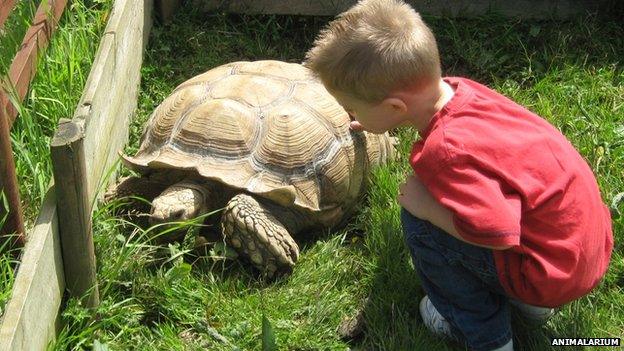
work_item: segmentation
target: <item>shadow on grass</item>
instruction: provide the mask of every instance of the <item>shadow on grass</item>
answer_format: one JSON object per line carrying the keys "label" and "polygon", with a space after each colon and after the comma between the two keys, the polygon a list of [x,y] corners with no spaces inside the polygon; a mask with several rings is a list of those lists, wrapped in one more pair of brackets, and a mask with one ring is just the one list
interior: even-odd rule
{"label": "shadow on grass", "polygon": [[[590,15],[566,21],[545,21],[541,22],[506,19],[494,16],[465,20],[442,18],[431,18],[429,22],[437,38],[444,70],[447,75],[465,76],[487,84],[497,80],[513,79],[529,86],[549,72],[557,72],[567,66],[575,66],[582,69],[616,68],[616,72],[621,73],[624,67],[622,59],[624,52],[624,31],[619,21],[605,21],[603,16]],[[621,79],[621,74],[616,74],[615,79]]]}
{"label": "shadow on grass", "polygon": [[[609,10],[564,21],[538,21],[505,18],[494,14],[472,19],[460,19],[423,15],[436,36],[444,70],[447,75],[467,76],[488,84],[494,79],[510,79],[530,83],[545,73],[569,65],[595,68],[616,66],[620,73],[624,65],[624,30],[617,15],[624,13],[621,9],[624,5],[616,3]],[[147,54],[146,65],[158,62],[160,74],[172,78],[175,84],[218,65],[231,61],[242,60],[276,59],[291,62],[301,62],[319,31],[332,17],[289,16],[279,15],[247,15],[212,13],[202,13],[187,5],[176,16],[172,25],[155,28],[151,38],[151,48]]]}

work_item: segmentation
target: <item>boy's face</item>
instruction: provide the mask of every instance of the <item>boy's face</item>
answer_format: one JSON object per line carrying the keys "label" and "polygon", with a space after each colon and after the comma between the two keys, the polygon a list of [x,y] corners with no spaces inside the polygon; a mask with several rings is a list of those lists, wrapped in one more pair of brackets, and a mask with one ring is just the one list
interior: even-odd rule
{"label": "boy's face", "polygon": [[[346,111],[350,115],[351,119],[357,122],[361,125],[361,129],[371,133],[380,134],[395,128],[403,124],[405,120],[404,109],[399,106],[391,99],[386,99],[379,103],[373,104],[358,99],[350,95],[332,90],[328,90],[331,94]],[[352,123],[352,129],[358,129],[357,124]]]}

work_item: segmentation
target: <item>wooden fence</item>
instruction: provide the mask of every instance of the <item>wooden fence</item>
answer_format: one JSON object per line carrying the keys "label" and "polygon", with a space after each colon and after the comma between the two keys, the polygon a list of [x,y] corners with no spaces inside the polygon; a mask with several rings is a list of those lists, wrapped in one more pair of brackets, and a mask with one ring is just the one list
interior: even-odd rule
{"label": "wooden fence", "polygon": [[[10,129],[17,116],[17,110],[11,102],[10,96],[19,102],[23,100],[28,90],[29,85],[36,72],[38,55],[46,48],[49,40],[66,5],[67,0],[50,0],[41,2],[33,19],[33,23],[26,32],[19,50],[12,61],[7,79],[3,79],[2,85],[5,89],[0,89],[0,193],[4,193],[9,203],[8,214],[4,206],[0,206],[0,218],[9,215],[2,229],[0,227],[0,233],[8,234],[15,233],[12,247],[22,247],[25,241],[24,234],[24,221],[20,204],[19,191],[10,139]],[[1,2],[0,9],[0,29],[15,5],[15,0]]]}
{"label": "wooden fence", "polygon": [[[92,306],[98,302],[92,239],[90,235],[91,205],[106,170],[116,161],[117,153],[126,142],[130,117],[136,107],[142,57],[151,25],[152,0],[116,0],[111,13],[80,101],[72,118],[62,120],[51,146],[55,181],[51,182],[33,229],[19,231],[27,236],[10,300],[7,304],[0,326],[0,350],[44,350],[55,337],[59,326],[59,314],[66,287],[70,295],[84,298],[84,302]],[[33,27],[40,28],[45,37],[29,30],[26,38],[33,38],[33,46],[23,44],[20,51],[33,52],[49,39],[50,26],[45,23],[56,23],[60,15],[54,6],[65,6],[66,0],[41,1],[42,6],[52,6],[36,16]],[[14,118],[8,117],[14,109],[9,99],[3,100],[1,122],[6,126],[0,139],[10,146],[9,129]],[[33,54],[32,58],[27,60],[14,70],[33,77],[37,54]],[[28,84],[21,86],[23,79],[15,79],[10,73],[11,84],[18,96],[25,96]],[[0,4],[0,20],[4,21],[15,2],[3,0]],[[9,148],[7,153],[1,154],[2,170],[11,168],[12,154]],[[14,185],[7,184],[5,174],[1,174],[3,187],[16,186],[18,181],[13,177]]]}

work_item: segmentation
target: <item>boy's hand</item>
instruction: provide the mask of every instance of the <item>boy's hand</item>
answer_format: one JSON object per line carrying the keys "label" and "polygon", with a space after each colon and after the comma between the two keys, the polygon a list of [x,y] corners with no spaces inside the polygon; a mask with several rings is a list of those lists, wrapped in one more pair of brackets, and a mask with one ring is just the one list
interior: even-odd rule
{"label": "boy's hand", "polygon": [[399,186],[399,194],[398,198],[399,204],[414,216],[421,219],[429,220],[429,211],[435,200],[419,179],[415,175],[411,175],[406,178],[406,181]]}

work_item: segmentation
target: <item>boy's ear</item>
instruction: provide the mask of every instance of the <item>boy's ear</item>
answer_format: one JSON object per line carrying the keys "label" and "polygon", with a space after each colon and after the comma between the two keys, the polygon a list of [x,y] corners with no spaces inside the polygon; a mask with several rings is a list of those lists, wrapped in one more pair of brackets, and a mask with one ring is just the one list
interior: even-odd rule
{"label": "boy's ear", "polygon": [[394,97],[391,97],[387,98],[382,101],[382,105],[390,109],[394,112],[402,113],[403,114],[407,112],[407,105],[402,99]]}

